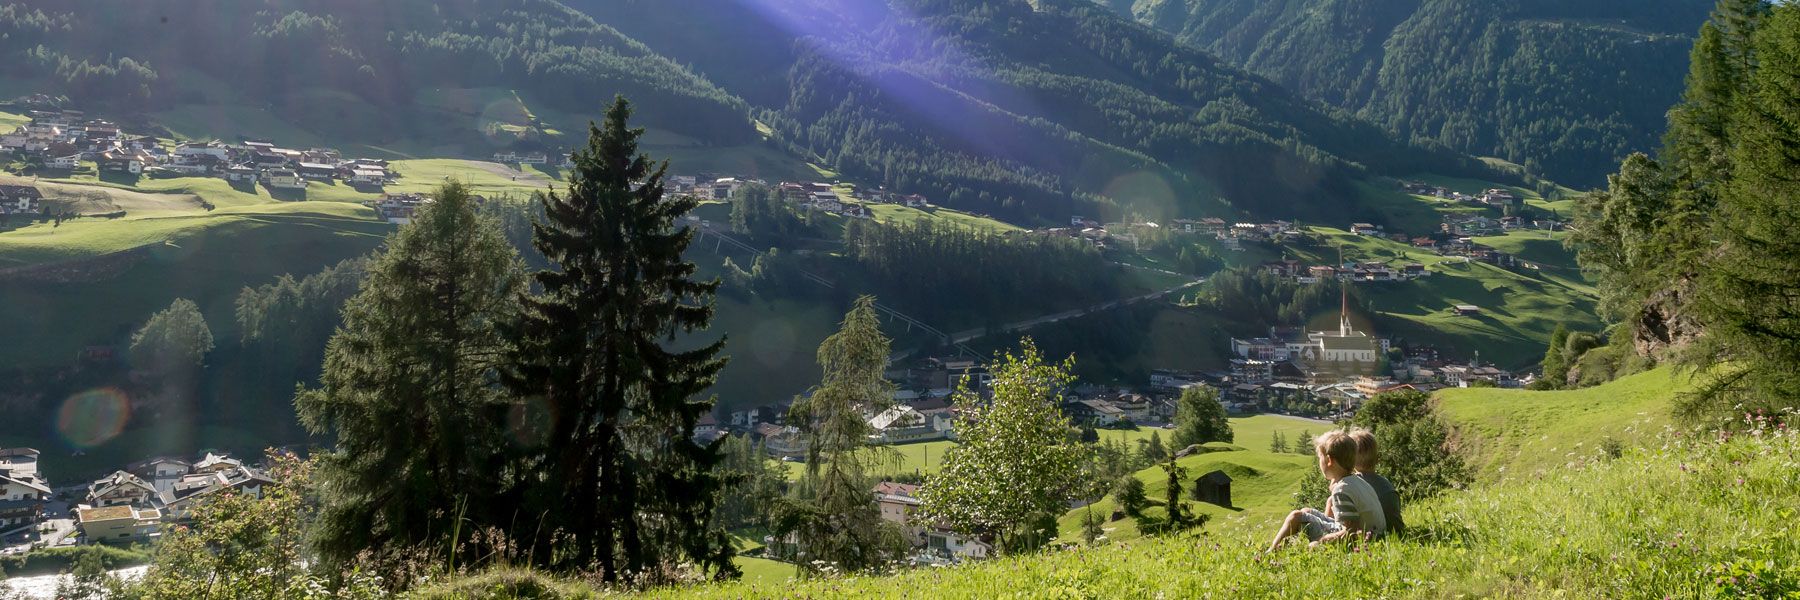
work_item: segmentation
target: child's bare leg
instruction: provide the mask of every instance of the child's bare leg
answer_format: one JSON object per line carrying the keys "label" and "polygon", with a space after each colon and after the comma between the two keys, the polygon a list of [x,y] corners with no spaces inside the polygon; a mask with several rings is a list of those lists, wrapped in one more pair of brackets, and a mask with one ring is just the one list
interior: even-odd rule
{"label": "child's bare leg", "polygon": [[1267,551],[1272,552],[1277,549],[1282,542],[1287,538],[1298,533],[1302,525],[1303,510],[1296,510],[1291,512],[1284,521],[1283,525],[1274,538]]}

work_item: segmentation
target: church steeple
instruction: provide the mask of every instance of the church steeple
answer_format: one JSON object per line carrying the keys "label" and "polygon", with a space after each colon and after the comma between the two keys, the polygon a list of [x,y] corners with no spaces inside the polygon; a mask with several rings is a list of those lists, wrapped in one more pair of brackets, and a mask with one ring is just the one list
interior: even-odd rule
{"label": "church steeple", "polygon": [[[1347,291],[1348,281],[1340,285],[1341,299],[1340,327],[1339,334],[1340,337],[1347,337],[1351,335],[1351,327],[1348,312]],[[1340,255],[1339,265],[1341,269],[1345,265],[1343,250],[1342,246],[1339,247]]]}
{"label": "church steeple", "polygon": [[1347,288],[1341,287],[1341,303],[1340,330],[1339,335],[1342,337],[1348,337],[1351,333],[1351,326],[1348,312],[1347,295]]}

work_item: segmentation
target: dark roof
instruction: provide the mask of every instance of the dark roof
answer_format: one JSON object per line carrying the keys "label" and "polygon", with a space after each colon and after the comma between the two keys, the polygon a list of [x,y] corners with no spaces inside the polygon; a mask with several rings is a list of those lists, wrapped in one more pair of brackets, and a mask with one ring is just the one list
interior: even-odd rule
{"label": "dark roof", "polygon": [[1232,478],[1222,470],[1215,470],[1200,476],[1195,480],[1198,482],[1208,482],[1218,484],[1227,484],[1231,482]]}

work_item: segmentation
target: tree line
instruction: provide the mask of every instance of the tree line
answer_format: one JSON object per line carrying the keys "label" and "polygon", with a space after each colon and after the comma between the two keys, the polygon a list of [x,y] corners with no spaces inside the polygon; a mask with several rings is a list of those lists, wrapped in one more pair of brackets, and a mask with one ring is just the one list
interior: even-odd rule
{"label": "tree line", "polygon": [[191,73],[230,83],[252,101],[281,108],[282,114],[343,121],[351,116],[319,106],[341,106],[317,91],[338,91],[402,118],[357,120],[381,132],[408,121],[418,92],[435,88],[497,87],[524,90],[550,107],[569,112],[585,110],[590,99],[623,92],[644,101],[644,117],[663,128],[714,142],[741,143],[755,139],[742,101],[629,38],[553,1],[527,0],[429,2],[410,0],[378,6],[349,5],[321,0],[283,0],[113,3],[102,0],[74,0],[41,7],[9,6],[0,16],[0,56],[11,57],[0,70],[10,77],[51,81],[78,103],[137,114],[187,103],[212,103]]}
{"label": "tree line", "polygon": [[1590,356],[1618,358],[1626,347],[1634,357],[1683,365],[1697,376],[1699,389],[1679,402],[1682,413],[1695,418],[1742,416],[1743,411],[1778,411],[1795,406],[1800,389],[1800,314],[1789,299],[1800,290],[1800,245],[1789,230],[1800,214],[1800,189],[1791,176],[1800,165],[1800,73],[1800,7],[1757,0],[1720,0],[1692,47],[1686,92],[1669,114],[1669,130],[1657,155],[1635,154],[1624,160],[1605,188],[1578,200],[1572,245],[1584,270],[1597,281],[1614,352],[1571,357],[1585,364]]}
{"label": "tree line", "polygon": [[1063,237],[997,232],[922,220],[897,225],[850,219],[843,230],[843,256],[868,277],[878,294],[929,320],[962,321],[1017,315],[1018,297],[1054,298],[1058,305],[1076,307],[1119,297],[1118,268],[1085,241]]}

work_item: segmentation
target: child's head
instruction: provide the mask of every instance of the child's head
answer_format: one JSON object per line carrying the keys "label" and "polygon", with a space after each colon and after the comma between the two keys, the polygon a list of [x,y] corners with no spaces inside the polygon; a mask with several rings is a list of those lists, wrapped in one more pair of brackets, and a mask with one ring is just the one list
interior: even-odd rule
{"label": "child's head", "polygon": [[1354,440],[1342,430],[1331,430],[1317,437],[1314,442],[1322,474],[1333,481],[1349,474],[1357,458],[1357,446]]}
{"label": "child's head", "polygon": [[1357,452],[1357,457],[1354,464],[1354,470],[1358,472],[1371,473],[1375,471],[1379,456],[1375,436],[1368,429],[1358,428],[1350,431],[1348,435],[1354,442]]}

